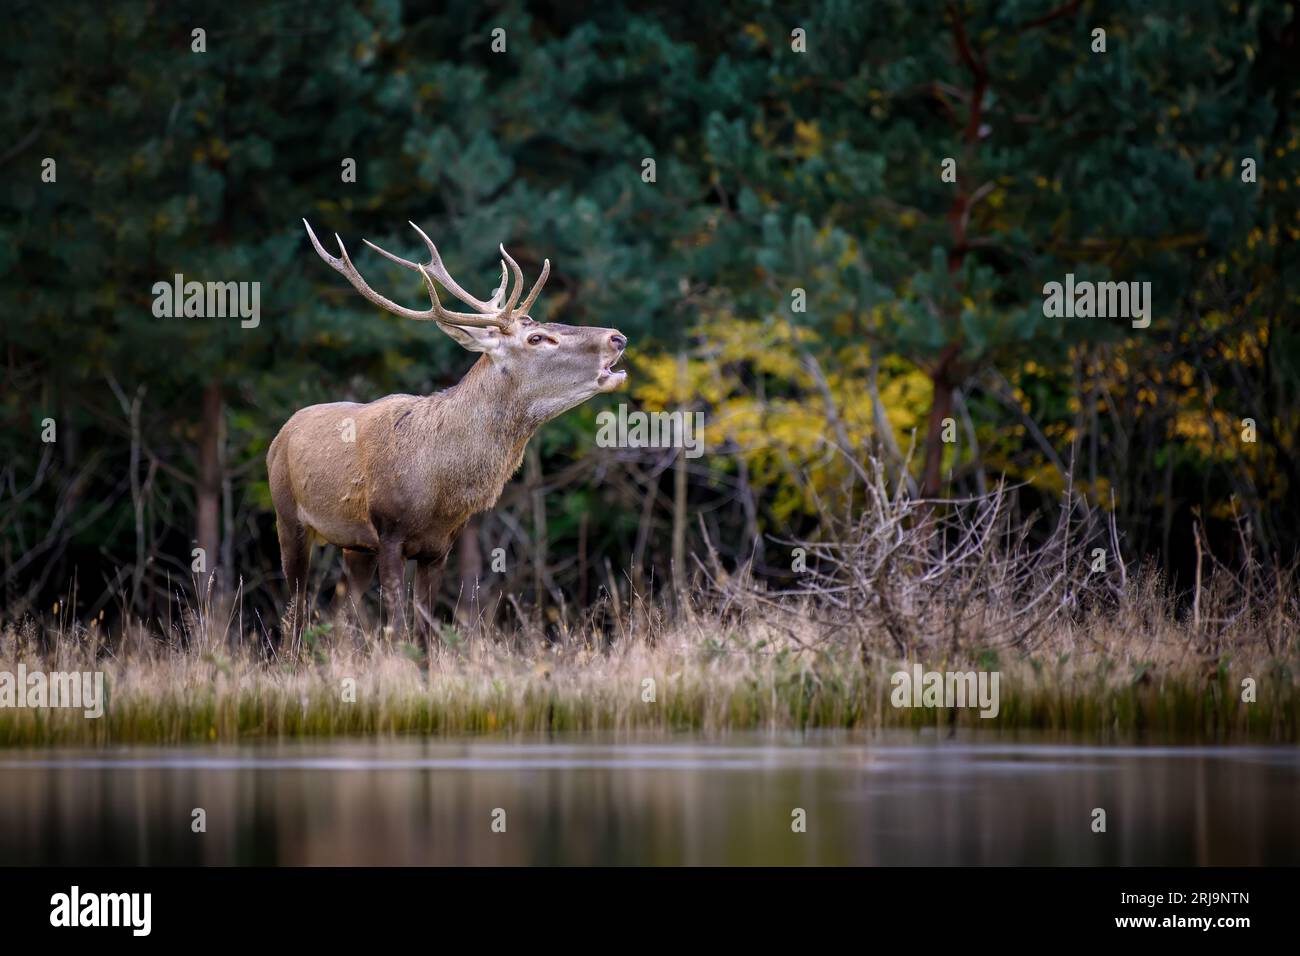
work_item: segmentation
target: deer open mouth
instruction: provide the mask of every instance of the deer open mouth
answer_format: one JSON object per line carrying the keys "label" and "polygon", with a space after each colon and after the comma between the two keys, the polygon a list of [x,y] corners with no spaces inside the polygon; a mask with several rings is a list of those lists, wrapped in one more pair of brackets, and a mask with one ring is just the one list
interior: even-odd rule
{"label": "deer open mouth", "polygon": [[621,350],[608,364],[603,367],[597,377],[597,386],[603,390],[610,391],[622,384],[627,379],[627,371],[615,368],[623,354]]}

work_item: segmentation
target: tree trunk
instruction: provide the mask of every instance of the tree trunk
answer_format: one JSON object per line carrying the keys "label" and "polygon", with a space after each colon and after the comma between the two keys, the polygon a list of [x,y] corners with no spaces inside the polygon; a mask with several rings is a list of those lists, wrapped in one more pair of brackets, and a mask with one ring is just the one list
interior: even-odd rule
{"label": "tree trunk", "polygon": [[[953,414],[953,390],[963,383],[963,377],[958,368],[961,343],[959,334],[954,333],[954,337],[944,349],[930,374],[933,387],[933,395],[925,439],[924,464],[920,493],[923,498],[937,498],[942,488],[943,422]],[[956,54],[972,76],[966,124],[960,138],[963,144],[961,170],[974,169],[974,154],[980,141],[985,96],[989,86],[989,75],[982,51],[971,46],[962,14],[955,11],[950,23]],[[947,214],[951,235],[951,246],[948,253],[948,272],[957,282],[969,247],[967,233],[972,197],[963,174],[959,172],[957,192]]]}
{"label": "tree trunk", "polygon": [[942,467],[944,448],[942,437],[944,420],[953,415],[953,389],[952,373],[958,352],[958,346],[954,344],[947,347],[931,375],[933,394],[928,420],[924,451],[924,465],[920,493],[923,498],[937,498],[942,490]]}
{"label": "tree trunk", "polygon": [[[672,550],[672,577],[676,601],[679,607],[687,604],[683,593],[686,581],[685,553],[687,496],[687,464],[685,444],[683,435],[683,445],[677,451],[675,466],[671,546]],[[677,356],[677,388],[681,394],[687,380],[687,359],[684,351]],[[683,416],[690,415],[690,411],[684,411]]]}
{"label": "tree trunk", "polygon": [[[220,456],[221,425],[223,414],[223,403],[220,383],[214,382],[204,386],[198,452],[198,470],[196,486],[196,503],[197,519],[196,546],[202,550],[205,572],[200,574],[198,580],[200,597],[207,594],[210,576],[214,573],[220,561],[220,503],[222,491]],[[218,581],[212,586],[225,585]]]}
{"label": "tree trunk", "polygon": [[547,519],[540,456],[536,442],[528,447],[526,455],[526,479],[531,489],[531,505],[534,535],[534,561],[533,574],[534,604],[539,613],[544,604],[545,594],[544,581],[547,558]]}
{"label": "tree trunk", "polygon": [[480,537],[480,520],[476,517],[471,517],[459,535],[458,550],[459,582],[459,594],[457,602],[457,617],[464,621],[472,620],[477,616],[481,583],[483,579],[483,564]]}
{"label": "tree trunk", "polygon": [[682,592],[686,585],[686,547],[687,495],[687,467],[684,447],[677,450],[677,459],[675,465],[672,529],[671,545],[672,549],[672,578],[678,601],[684,603]]}
{"label": "tree trunk", "polygon": [[583,608],[587,608],[588,596],[588,547],[589,513],[585,510],[579,515],[579,534],[578,551],[579,573],[579,590],[578,595],[579,605]]}

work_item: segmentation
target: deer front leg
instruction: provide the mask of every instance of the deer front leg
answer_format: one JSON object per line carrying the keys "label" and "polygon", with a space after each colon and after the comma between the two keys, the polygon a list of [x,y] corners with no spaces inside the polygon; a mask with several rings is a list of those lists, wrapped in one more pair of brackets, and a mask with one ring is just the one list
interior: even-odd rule
{"label": "deer front leg", "polygon": [[339,609],[344,610],[351,609],[359,623],[364,627],[366,623],[366,616],[364,606],[364,597],[373,579],[376,566],[376,553],[344,548],[343,555],[345,588],[338,602]]}
{"label": "deer front leg", "polygon": [[380,581],[382,618],[384,624],[393,628],[394,635],[404,639],[406,631],[404,577],[405,563],[401,540],[381,539],[378,555],[378,561]]}
{"label": "deer front leg", "polygon": [[416,632],[427,647],[432,647],[435,625],[435,611],[447,558],[445,554],[440,558],[429,560],[421,560],[417,563],[415,597]]}

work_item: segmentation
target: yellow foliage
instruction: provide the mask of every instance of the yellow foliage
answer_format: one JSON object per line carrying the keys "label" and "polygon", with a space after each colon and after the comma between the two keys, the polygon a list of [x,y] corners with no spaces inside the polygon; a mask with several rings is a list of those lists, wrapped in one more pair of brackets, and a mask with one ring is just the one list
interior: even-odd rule
{"label": "yellow foliage", "polygon": [[1194,449],[1205,459],[1225,461],[1235,458],[1239,444],[1235,439],[1239,433],[1239,424],[1223,409],[1215,409],[1211,417],[1207,417],[1205,410],[1197,407],[1187,407],[1179,410],[1173,420],[1171,427],[1171,438]]}
{"label": "yellow foliage", "polygon": [[[875,434],[875,414],[869,386],[871,359],[865,347],[854,344],[829,353],[813,331],[779,316],[765,321],[739,319],[725,312],[706,316],[696,329],[699,343],[682,364],[677,354],[667,353],[643,357],[637,364],[632,396],[643,408],[656,411],[698,407],[706,410],[706,443],[713,449],[726,448],[745,462],[751,484],[772,494],[774,517],[781,521],[801,512],[810,514],[815,506],[802,481],[805,473],[820,496],[844,479],[850,466],[835,448],[842,433],[855,453]],[[877,377],[884,414],[898,446],[906,452],[913,430],[923,429],[931,398],[932,384],[923,371],[899,359],[883,362]],[[804,354],[816,357],[830,400],[804,362]]]}
{"label": "yellow foliage", "polygon": [[817,124],[813,122],[795,121],[795,154],[801,158],[809,158],[820,154],[823,149],[823,144],[821,132]]}
{"label": "yellow foliage", "polygon": [[711,404],[716,402],[724,395],[725,384],[715,381],[708,366],[695,362],[686,362],[684,368],[675,355],[663,354],[638,360],[636,385],[633,392],[642,406],[649,410],[669,410],[679,408],[700,400]]}

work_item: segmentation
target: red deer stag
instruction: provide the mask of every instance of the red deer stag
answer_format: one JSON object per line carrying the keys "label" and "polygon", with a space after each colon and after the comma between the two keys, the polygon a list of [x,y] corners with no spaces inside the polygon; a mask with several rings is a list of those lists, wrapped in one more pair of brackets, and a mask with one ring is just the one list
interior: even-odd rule
{"label": "red deer stag", "polygon": [[[299,630],[306,618],[306,586],[312,539],[341,547],[350,592],[364,593],[378,564],[382,603],[388,621],[405,630],[404,561],[414,558],[416,631],[428,640],[443,569],[453,543],[471,515],[492,508],[522,459],[527,442],[542,424],[599,393],[613,391],[625,381],[627,372],[613,370],[628,342],[618,330],[536,322],[527,314],[549,275],[549,259],[521,306],[522,270],[501,245],[503,281],[490,300],[475,299],[449,275],[432,240],[412,223],[427,246],[431,261],[423,264],[408,261],[366,242],[374,251],[422,276],[432,304],[425,312],[400,306],[372,290],[356,269],[337,234],[340,256],[329,255],[303,220],[315,251],[371,302],[400,317],[431,321],[465,348],[483,354],[458,384],[429,396],[391,395],[366,404],[342,402],[310,406],[293,414],[270,445],[267,462],[283,568],[293,605],[292,626]],[[439,301],[435,280],[474,312],[447,312]]]}

